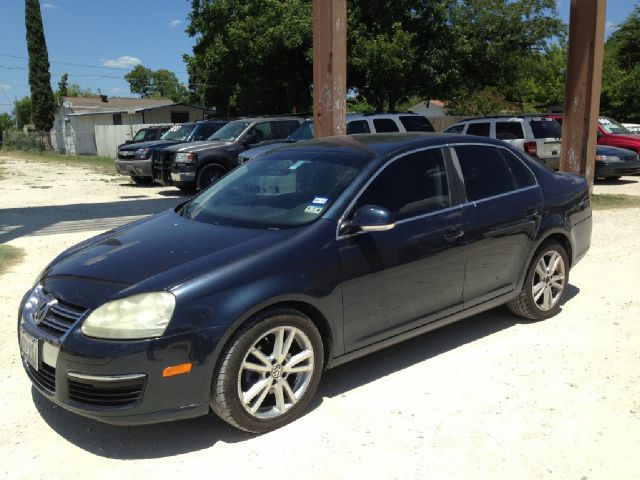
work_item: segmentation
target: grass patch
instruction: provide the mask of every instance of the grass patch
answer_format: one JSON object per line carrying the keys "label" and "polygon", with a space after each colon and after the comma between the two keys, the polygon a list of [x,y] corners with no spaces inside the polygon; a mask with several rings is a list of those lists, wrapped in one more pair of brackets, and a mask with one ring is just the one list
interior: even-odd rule
{"label": "grass patch", "polygon": [[57,163],[72,166],[79,166],[91,169],[97,173],[116,176],[119,175],[115,169],[115,160],[111,158],[95,156],[71,155],[65,155],[49,152],[36,152],[9,150],[2,150],[0,154],[21,160],[42,162],[45,163]]}
{"label": "grass patch", "polygon": [[592,208],[595,210],[619,209],[630,208],[640,208],[640,196],[627,195],[623,194],[595,194],[591,196],[592,204]]}
{"label": "grass patch", "polygon": [[19,263],[25,254],[24,250],[10,245],[4,244],[0,244],[0,275],[4,274],[9,268],[18,263]]}

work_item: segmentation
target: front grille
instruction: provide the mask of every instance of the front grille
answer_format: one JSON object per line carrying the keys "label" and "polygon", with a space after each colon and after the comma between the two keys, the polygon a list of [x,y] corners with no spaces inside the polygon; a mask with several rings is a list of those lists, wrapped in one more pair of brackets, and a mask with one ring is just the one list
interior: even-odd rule
{"label": "front grille", "polygon": [[118,152],[118,158],[122,160],[135,160],[135,152],[131,151],[132,152]]}
{"label": "front grille", "polygon": [[172,182],[170,176],[170,170],[174,159],[175,153],[171,152],[167,152],[160,150],[155,150],[152,155],[152,176],[156,182],[157,181],[166,185],[170,185]]}
{"label": "front grille", "polygon": [[97,406],[112,407],[128,405],[134,403],[140,399],[144,389],[145,381],[145,377],[129,380],[109,381],[82,379],[69,375],[68,380],[68,392],[69,398],[77,402]]}
{"label": "front grille", "polygon": [[50,307],[49,311],[43,321],[37,325],[38,328],[54,336],[59,337],[63,335],[82,317],[86,310],[60,301],[59,299],[57,302]]}
{"label": "front grille", "polygon": [[42,363],[40,368],[36,370],[29,364],[25,360],[25,367],[30,378],[33,382],[43,390],[51,394],[55,394],[55,368],[50,366],[45,363]]}
{"label": "front grille", "polygon": [[637,154],[633,154],[635,155],[626,155],[621,157],[622,160],[626,162],[631,162],[638,161],[639,158]]}

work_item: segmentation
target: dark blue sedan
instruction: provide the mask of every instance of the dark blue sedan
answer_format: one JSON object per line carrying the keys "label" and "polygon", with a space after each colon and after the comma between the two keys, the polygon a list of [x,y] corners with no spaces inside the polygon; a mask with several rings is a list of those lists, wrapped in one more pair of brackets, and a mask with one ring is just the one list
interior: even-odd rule
{"label": "dark blue sedan", "polygon": [[503,142],[478,137],[429,134],[355,135],[303,142],[272,152],[244,164],[188,202],[168,211],[102,234],[65,251],[46,268],[21,303],[18,330],[24,367],[36,388],[50,400],[71,411],[112,424],[139,424],[206,415],[210,409],[231,424],[246,431],[263,432],[275,429],[301,415],[312,398],[324,370],[389,345],[505,303],[515,314],[538,321],[558,313],[568,284],[570,268],[585,255],[590,245],[592,223],[589,189],[583,177],[555,173]]}

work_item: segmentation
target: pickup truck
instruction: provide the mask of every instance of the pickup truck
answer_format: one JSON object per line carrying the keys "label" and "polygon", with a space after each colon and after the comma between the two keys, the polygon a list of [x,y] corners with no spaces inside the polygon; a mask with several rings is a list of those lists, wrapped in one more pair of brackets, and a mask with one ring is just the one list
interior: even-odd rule
{"label": "pickup truck", "polygon": [[277,142],[286,138],[304,122],[303,118],[292,116],[290,117],[262,117],[241,119],[229,123],[219,130],[206,141],[194,142],[187,145],[178,145],[170,146],[154,152],[152,166],[152,173],[154,181],[167,185],[173,185],[182,190],[203,189],[220,178],[238,165],[238,157],[240,153],[250,148]]}
{"label": "pickup truck", "polygon": [[221,120],[193,122],[175,125],[165,132],[159,140],[121,145],[118,150],[118,157],[115,162],[116,170],[123,175],[129,175],[137,184],[149,184],[153,182],[151,167],[153,153],[158,150],[169,146],[203,140],[207,139],[219,129],[229,122]]}

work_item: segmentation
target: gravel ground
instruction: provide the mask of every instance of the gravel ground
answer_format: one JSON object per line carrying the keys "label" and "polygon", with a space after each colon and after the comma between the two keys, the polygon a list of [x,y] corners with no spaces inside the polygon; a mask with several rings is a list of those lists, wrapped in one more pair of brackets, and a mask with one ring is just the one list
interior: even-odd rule
{"label": "gravel ground", "polygon": [[[238,432],[214,417],[142,427],[110,427],[58,409],[33,390],[21,366],[15,330],[18,302],[45,264],[61,250],[105,229],[176,205],[183,198],[176,189],[132,186],[126,178],[98,175],[85,170],[4,158],[0,159],[4,179],[0,180],[0,241],[25,249],[25,260],[1,276],[0,360],[8,369],[0,381],[0,474],[9,480],[32,479],[182,478],[195,475],[273,478],[371,479],[410,478],[486,478],[623,479],[640,478],[640,322],[640,209],[595,211],[593,243],[590,253],[572,272],[568,299],[558,317],[539,323],[524,323],[501,307],[326,372],[311,411],[303,418],[275,432],[258,437]],[[640,177],[596,184],[596,193],[623,193],[640,195]]]}

